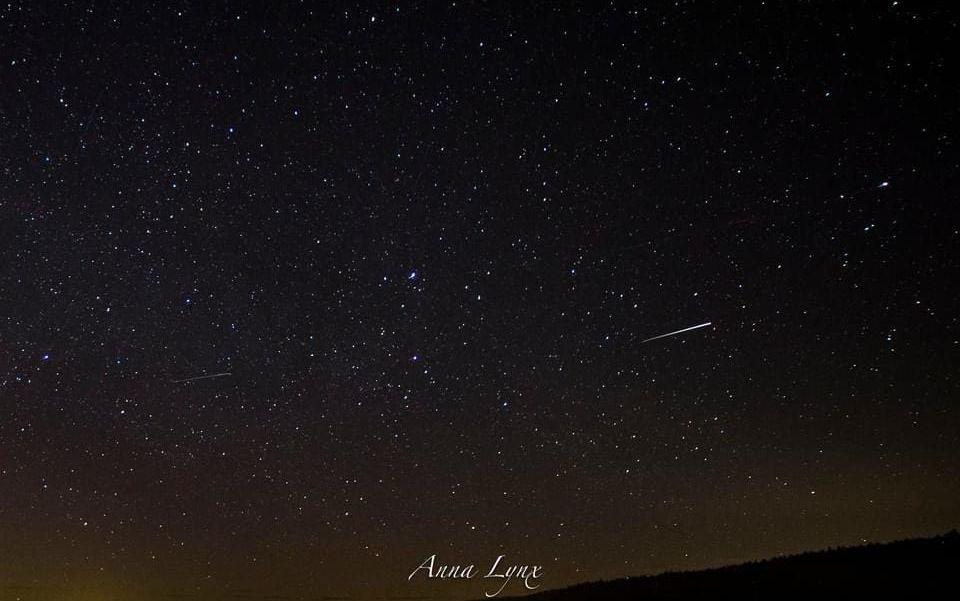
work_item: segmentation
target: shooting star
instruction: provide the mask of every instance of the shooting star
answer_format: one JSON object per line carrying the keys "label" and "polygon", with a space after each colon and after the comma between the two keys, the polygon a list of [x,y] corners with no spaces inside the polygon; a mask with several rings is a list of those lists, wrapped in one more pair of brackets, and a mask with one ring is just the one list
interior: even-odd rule
{"label": "shooting star", "polygon": [[228,376],[232,375],[232,372],[219,372],[221,373],[203,375],[177,380],[173,380],[172,383],[185,383],[199,380],[215,378]]}
{"label": "shooting star", "polygon": [[641,341],[641,344],[655,340],[676,335],[693,330],[713,325],[712,322],[704,322],[706,323],[699,324],[675,331],[655,336]]}

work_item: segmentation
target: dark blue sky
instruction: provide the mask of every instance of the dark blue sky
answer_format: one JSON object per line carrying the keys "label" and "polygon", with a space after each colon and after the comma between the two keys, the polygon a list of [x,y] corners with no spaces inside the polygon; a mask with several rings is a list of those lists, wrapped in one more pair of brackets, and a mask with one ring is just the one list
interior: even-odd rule
{"label": "dark blue sky", "polygon": [[[500,554],[545,566],[544,586],[719,564],[823,547],[933,534],[958,525],[958,289],[956,12],[903,3],[662,5],[522,3],[170,4],[6,4],[0,11],[0,558],[0,582],[95,591],[278,591],[294,595],[478,595],[472,583],[410,585],[405,578],[428,554],[482,565]],[[710,321],[712,326],[644,343],[650,337]]]}

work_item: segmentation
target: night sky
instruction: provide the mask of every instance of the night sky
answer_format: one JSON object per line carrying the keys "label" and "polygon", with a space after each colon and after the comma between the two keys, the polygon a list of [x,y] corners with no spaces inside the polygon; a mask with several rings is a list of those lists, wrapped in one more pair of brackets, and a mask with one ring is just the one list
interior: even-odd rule
{"label": "night sky", "polygon": [[[935,534],[960,526],[960,267],[958,13],[909,3],[518,3],[116,4],[7,3],[0,8],[0,586],[36,586],[90,599],[161,591],[208,595],[241,590],[294,595],[481,597],[483,582],[406,579],[426,557],[485,568],[496,558],[544,566],[541,590],[592,580],[718,565],[814,549]],[[652,337],[708,322],[712,325],[647,342]]]}

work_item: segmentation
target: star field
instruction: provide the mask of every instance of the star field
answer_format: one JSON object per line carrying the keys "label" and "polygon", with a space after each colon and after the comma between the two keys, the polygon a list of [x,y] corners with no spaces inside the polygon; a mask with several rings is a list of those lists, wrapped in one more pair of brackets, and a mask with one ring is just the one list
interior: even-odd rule
{"label": "star field", "polygon": [[[481,590],[463,583],[407,582],[407,575],[429,554],[482,565],[498,555],[544,565],[544,588],[628,575],[711,566],[818,548],[939,533],[957,526],[960,515],[960,380],[958,173],[957,13],[904,2],[842,4],[404,3],[322,4],[13,3],[0,9],[0,583],[108,593],[247,591],[366,599],[417,594],[475,598]],[[710,326],[655,340],[650,338],[708,322]]]}

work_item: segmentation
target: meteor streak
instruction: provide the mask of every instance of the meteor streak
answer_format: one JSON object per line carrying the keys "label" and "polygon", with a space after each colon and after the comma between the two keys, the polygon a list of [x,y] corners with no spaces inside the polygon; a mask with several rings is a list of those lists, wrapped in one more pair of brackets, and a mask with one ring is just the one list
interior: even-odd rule
{"label": "meteor streak", "polygon": [[172,383],[183,383],[206,379],[222,377],[228,376],[232,375],[231,372],[220,372],[220,373],[197,376],[178,380],[173,380]]}
{"label": "meteor streak", "polygon": [[706,323],[699,324],[675,331],[655,336],[641,341],[641,344],[655,340],[675,335],[689,331],[713,325],[712,322],[704,322]]}

